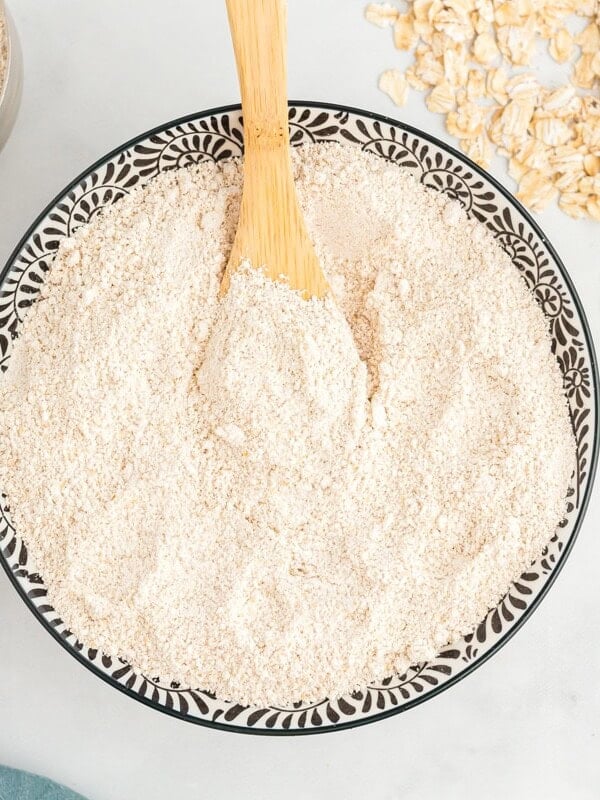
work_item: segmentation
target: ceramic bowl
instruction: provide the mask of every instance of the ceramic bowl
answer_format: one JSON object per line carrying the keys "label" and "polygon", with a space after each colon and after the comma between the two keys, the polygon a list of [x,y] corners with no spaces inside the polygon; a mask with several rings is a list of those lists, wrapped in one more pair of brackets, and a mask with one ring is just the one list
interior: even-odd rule
{"label": "ceramic bowl", "polygon": [[[598,453],[598,379],[592,341],[581,303],[562,262],[534,220],[504,188],[464,156],[426,134],[388,118],[340,106],[301,102],[289,106],[292,145],[331,140],[370,152],[413,173],[420,183],[458,199],[470,216],[492,232],[534,294],[547,319],[555,354],[562,370],[577,447],[576,471],[569,490],[567,514],[536,561],[528,566],[472,633],[444,648],[434,660],[415,665],[402,675],[393,675],[340,698],[324,698],[318,703],[259,708],[226,702],[200,688],[188,688],[137,672],[129,663],[89,647],[68,630],[47,598],[43,577],[30,569],[26,545],[12,526],[4,498],[0,530],[1,561],[13,585],[38,620],[67,651],[100,678],[132,698],[183,720],[226,730],[257,733],[294,734],[345,729],[403,712],[452,686],[497,652],[526,621],[549,589],[568,556],[581,525],[590,494]],[[0,367],[5,370],[13,341],[45,278],[60,242],[101,210],[165,170],[179,169],[206,160],[219,160],[241,155],[243,142],[241,115],[238,105],[206,111],[165,124],[128,142],[100,160],[65,188],[33,223],[13,253],[1,275],[0,308]]]}
{"label": "ceramic bowl", "polygon": [[2,0],[0,0],[0,15],[4,15],[6,23],[8,54],[7,66],[3,81],[0,87],[0,151],[6,142],[12,130],[20,104],[22,90],[23,74],[22,56],[16,28],[8,10]]}

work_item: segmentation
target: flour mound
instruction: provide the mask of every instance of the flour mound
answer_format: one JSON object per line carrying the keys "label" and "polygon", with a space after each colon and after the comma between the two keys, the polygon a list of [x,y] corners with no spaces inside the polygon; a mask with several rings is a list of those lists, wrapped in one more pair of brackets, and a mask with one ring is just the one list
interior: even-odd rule
{"label": "flour mound", "polygon": [[468,220],[458,204],[423,187],[402,169],[349,146],[313,145],[294,151],[295,178],[307,224],[335,298],[308,301],[246,264],[235,274],[226,298],[217,296],[238,215],[241,181],[240,163],[205,164],[162,175],[112,206],[61,244],[42,294],[27,318],[0,390],[0,483],[8,495],[14,522],[60,616],[86,645],[126,659],[143,674],[213,691],[221,698],[249,704],[282,704],[337,695],[433,656],[452,640],[471,631],[545,545],[561,518],[574,461],[574,445],[559,367],[551,353],[546,321],[506,254],[481,225]]}

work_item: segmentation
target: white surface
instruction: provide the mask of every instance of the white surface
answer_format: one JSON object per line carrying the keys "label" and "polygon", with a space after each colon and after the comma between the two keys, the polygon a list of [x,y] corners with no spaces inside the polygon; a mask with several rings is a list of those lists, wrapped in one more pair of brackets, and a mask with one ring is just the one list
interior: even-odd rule
{"label": "white surface", "polygon": [[[600,495],[595,493],[577,546],[552,591],[522,631],[486,665],[452,689],[404,715],[359,729],[320,736],[278,739],[236,735],[205,730],[165,716],[125,697],[93,676],[60,648],[35,620],[4,577],[0,576],[0,762],[49,775],[94,800],[156,800],[164,798],[329,798],[386,800],[471,797],[591,800],[597,798],[600,781],[600,626],[596,586],[600,552]],[[143,130],[188,112],[236,101],[238,96],[223,4],[220,0],[76,0],[9,0],[24,49],[25,79],[23,106],[12,137],[0,156],[0,264],[4,261],[33,218],[68,181],[104,153]],[[426,112],[417,94],[406,109],[398,110],[375,88],[378,71],[395,64],[395,52],[386,34],[362,21],[362,0],[290,0],[290,97],[332,101],[388,113],[443,137],[440,119]],[[600,269],[593,252],[600,242],[600,226],[571,220],[554,209],[538,218],[565,261],[584,302],[596,340],[600,344]],[[495,174],[506,181],[501,164]]]}

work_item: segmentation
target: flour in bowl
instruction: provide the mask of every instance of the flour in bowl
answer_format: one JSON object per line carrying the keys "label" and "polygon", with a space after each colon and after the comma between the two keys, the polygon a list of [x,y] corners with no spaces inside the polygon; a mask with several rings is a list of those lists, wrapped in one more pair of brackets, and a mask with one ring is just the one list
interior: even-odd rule
{"label": "flour in bowl", "polygon": [[240,204],[240,163],[206,164],[161,175],[108,209],[61,245],[43,290],[25,323],[3,383],[0,423],[0,476],[16,525],[61,617],[85,644],[125,658],[145,674],[213,691],[221,698],[249,704],[280,704],[337,695],[431,657],[455,638],[470,631],[542,549],[561,519],[574,459],[574,445],[561,378],[542,313],[508,257],[482,225],[468,220],[457,203],[420,185],[406,171],[355,148],[324,144],[303,147],[292,154],[300,202],[335,299],[307,301],[246,265],[235,275],[226,298],[217,298]]}

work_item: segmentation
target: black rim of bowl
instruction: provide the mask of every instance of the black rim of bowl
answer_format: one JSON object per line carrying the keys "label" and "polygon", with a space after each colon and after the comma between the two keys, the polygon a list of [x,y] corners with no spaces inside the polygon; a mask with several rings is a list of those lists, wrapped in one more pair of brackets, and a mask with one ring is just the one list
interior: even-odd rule
{"label": "black rim of bowl", "polygon": [[[587,510],[596,474],[600,441],[600,407],[598,366],[591,332],[580,298],[560,257],[530,213],[500,182],[454,147],[419,129],[384,115],[349,106],[319,101],[290,101],[288,105],[321,109],[361,116],[397,127],[423,139],[449,153],[488,181],[500,195],[517,209],[541,240],[561,272],[579,316],[589,354],[594,394],[595,426],[588,480],[579,512],[571,534],[554,568],[538,593],[519,619],[490,649],[449,680],[422,696],[418,696],[405,704],[364,718],[316,728],[286,730],[280,729],[260,729],[222,723],[184,714],[143,697],[103,672],[63,638],[37,610],[14,575],[3,553],[0,560],[9,579],[25,604],[49,634],[76,660],[104,682],[140,703],[181,720],[217,730],[258,735],[278,736],[310,735],[348,729],[373,723],[402,713],[438,695],[465,678],[496,654],[523,626],[543,600],[563,567],[577,538]],[[186,115],[155,127],[136,136],[103,156],[74,179],[47,205],[30,226],[11,254],[0,275],[1,286],[21,249],[39,225],[62,197],[78,185],[86,176],[123,151],[164,130],[205,117],[241,111],[241,104],[230,104]]]}

